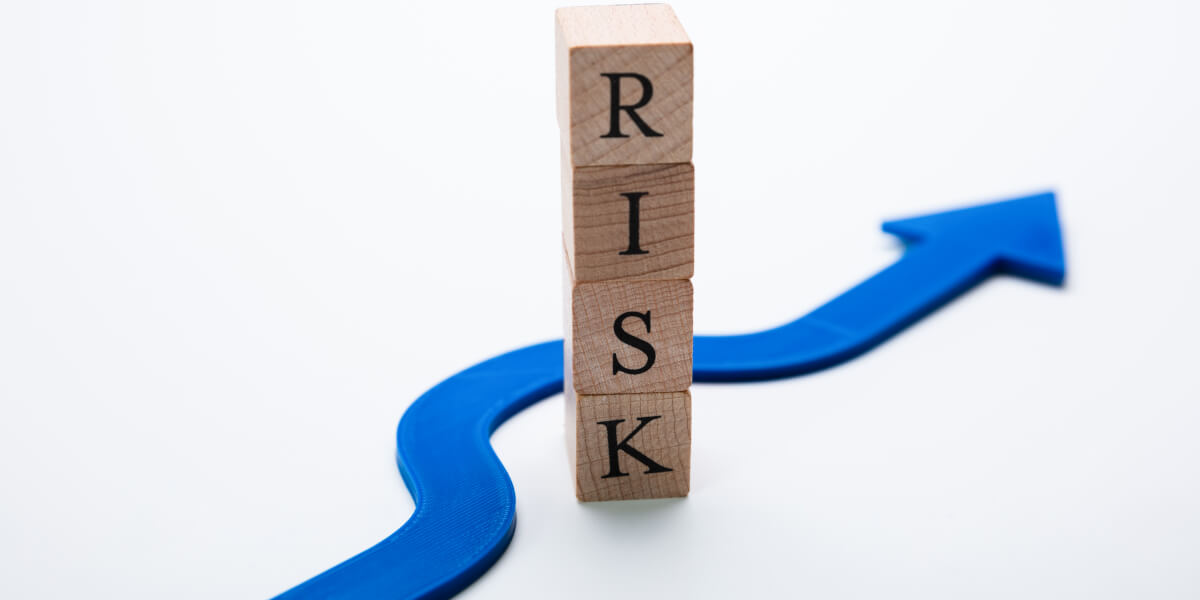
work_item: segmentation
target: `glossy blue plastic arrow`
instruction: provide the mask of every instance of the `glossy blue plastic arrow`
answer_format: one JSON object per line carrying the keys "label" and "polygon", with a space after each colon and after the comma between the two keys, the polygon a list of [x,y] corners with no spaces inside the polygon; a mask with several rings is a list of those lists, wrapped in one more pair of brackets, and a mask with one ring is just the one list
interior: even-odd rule
{"label": "glossy blue plastic arrow", "polygon": [[[332,598],[357,599],[447,597],[463,589],[490,567],[506,549],[515,528],[515,495],[511,480],[490,446],[490,434],[505,420],[534,402],[561,392],[563,383],[562,342],[554,341],[519,349],[475,365],[438,384],[415,401],[404,414],[397,431],[397,460],[416,505],[413,515],[399,530],[373,547],[279,596],[283,599]],[[1063,282],[1065,267],[1054,196],[1045,194],[886,223],[883,228],[910,243],[902,259],[806,316],[774,329],[745,336],[695,336],[694,373],[696,382],[761,380],[800,374],[828,367],[861,354],[992,274],[1005,272],[1053,284]]]}

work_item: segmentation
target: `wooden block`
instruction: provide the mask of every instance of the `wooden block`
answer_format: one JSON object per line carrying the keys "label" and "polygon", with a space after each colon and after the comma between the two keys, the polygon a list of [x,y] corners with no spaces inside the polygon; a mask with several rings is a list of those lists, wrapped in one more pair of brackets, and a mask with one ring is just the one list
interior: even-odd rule
{"label": "wooden block", "polygon": [[564,246],[576,281],[689,279],[693,276],[694,254],[694,168],[690,163],[672,164],[590,167],[570,167],[564,163]]}
{"label": "wooden block", "polygon": [[690,484],[691,414],[691,397],[688,391],[661,393],[603,395],[579,395],[568,387],[566,391],[568,448],[577,498],[582,501],[620,500],[687,496]]}
{"label": "wooden block", "polygon": [[558,110],[560,125],[574,166],[691,162],[692,153],[692,113],[693,95],[692,44],[668,4],[560,8],[556,13]]}
{"label": "wooden block", "polygon": [[567,384],[582,394],[607,394],[684,391],[690,387],[692,379],[692,333],[693,289],[689,280],[655,281],[573,282],[569,272],[565,276],[569,302],[564,349]]}

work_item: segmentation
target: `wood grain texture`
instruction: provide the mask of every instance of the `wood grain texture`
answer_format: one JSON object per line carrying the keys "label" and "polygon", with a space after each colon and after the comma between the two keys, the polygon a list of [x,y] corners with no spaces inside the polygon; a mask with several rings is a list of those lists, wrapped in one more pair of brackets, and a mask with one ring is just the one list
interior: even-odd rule
{"label": "wood grain texture", "polygon": [[[596,501],[675,497],[687,496],[690,487],[691,397],[689,392],[601,395],[581,395],[568,388],[565,395],[568,415],[567,430],[569,456],[577,498],[582,501]],[[617,443],[621,442],[639,426],[639,418],[658,417],[648,422],[627,442],[633,449],[670,471],[656,472],[627,452],[617,450],[618,472],[625,475],[613,476],[611,459],[614,454],[608,428],[613,427]],[[604,424],[616,420],[624,422]]]}
{"label": "wood grain texture", "polygon": [[[688,389],[692,380],[693,287],[689,280],[655,281],[573,282],[567,273],[569,307],[564,344],[566,379],[577,392],[588,394],[602,394],[682,391]],[[649,362],[645,351],[619,339],[614,329],[619,318],[628,311],[645,315],[650,325],[648,332],[644,320],[638,317],[625,318],[620,325],[623,331],[649,344],[654,350],[654,360],[644,372],[631,373],[614,369],[614,355],[620,365],[631,370],[642,369]]]}
{"label": "wood grain texture", "polygon": [[[558,116],[572,164],[578,166],[690,162],[692,155],[693,69],[692,45],[670,6],[659,4],[563,8],[556,12]],[[648,126],[662,136],[644,136],[625,112],[619,112],[622,133],[629,137],[603,137],[610,131],[612,81],[603,73],[637,73],[651,81],[652,91],[648,103],[635,110]],[[621,81],[620,91],[621,105],[637,105],[643,96],[643,86],[630,79]]]}
{"label": "wood grain texture", "polygon": [[[694,256],[694,167],[689,163],[678,164],[639,165],[571,168],[564,164],[564,243],[571,268],[576,281],[689,279],[693,276]],[[622,193],[637,193],[636,239],[631,232],[630,199]],[[629,254],[633,238],[643,254]]]}

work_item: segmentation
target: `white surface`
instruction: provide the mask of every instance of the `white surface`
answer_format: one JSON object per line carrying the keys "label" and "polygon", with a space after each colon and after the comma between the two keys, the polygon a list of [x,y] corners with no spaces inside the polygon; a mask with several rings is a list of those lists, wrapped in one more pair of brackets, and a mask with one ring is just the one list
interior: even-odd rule
{"label": "white surface", "polygon": [[[1200,191],[1200,10],[1195,2],[791,2],[755,9],[679,0],[675,6],[696,45],[697,332],[758,330],[799,316],[895,259],[901,250],[877,228],[880,220],[1054,187],[1060,194],[1070,280],[1064,291],[1009,278],[993,279],[863,358],[817,375],[768,384],[695,387],[693,495],[682,501],[581,505],[572,498],[561,437],[562,401],[554,398],[517,415],[493,439],[517,486],[520,525],[510,550],[467,597],[789,596],[815,598],[1195,598],[1200,595],[1200,384],[1196,375],[1200,257],[1195,241]],[[285,590],[380,540],[407,518],[413,506],[392,461],[394,427],[409,402],[441,379],[495,353],[560,335],[559,174],[553,96],[552,3],[6,2],[0,5],[0,566],[0,598],[260,598]]]}

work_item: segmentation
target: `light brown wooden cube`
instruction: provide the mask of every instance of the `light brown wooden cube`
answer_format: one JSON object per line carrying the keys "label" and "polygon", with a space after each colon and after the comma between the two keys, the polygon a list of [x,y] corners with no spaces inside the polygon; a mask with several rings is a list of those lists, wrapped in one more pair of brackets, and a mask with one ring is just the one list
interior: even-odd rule
{"label": "light brown wooden cube", "polygon": [[568,387],[566,391],[568,448],[577,498],[582,501],[620,500],[687,496],[690,484],[691,416],[691,397],[688,391],[661,393],[604,395],[579,395]]}
{"label": "light brown wooden cube", "polygon": [[582,394],[606,394],[683,391],[690,387],[692,379],[692,333],[693,289],[689,280],[655,281],[573,282],[568,271],[566,278],[569,301],[564,349],[567,384]]}
{"label": "light brown wooden cube", "polygon": [[690,163],[564,168],[564,246],[576,281],[689,279],[693,276],[694,254],[694,169]]}
{"label": "light brown wooden cube", "polygon": [[560,124],[572,163],[577,166],[690,162],[692,155],[692,121],[693,87],[692,45],[670,6],[663,4],[559,8],[556,15],[558,110]]}

